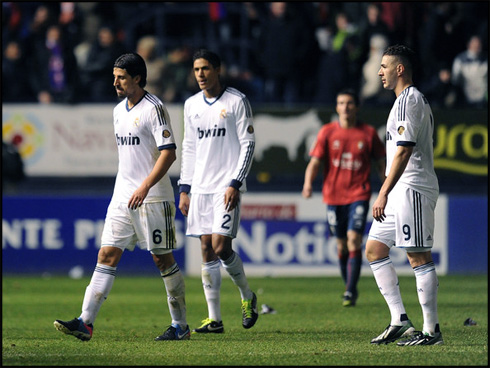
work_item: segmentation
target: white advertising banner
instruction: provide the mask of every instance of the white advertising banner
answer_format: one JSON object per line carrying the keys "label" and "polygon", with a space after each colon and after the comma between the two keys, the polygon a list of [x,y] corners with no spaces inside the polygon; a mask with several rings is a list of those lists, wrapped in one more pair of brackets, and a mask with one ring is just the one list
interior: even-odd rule
{"label": "white advertising banner", "polygon": [[[116,141],[113,130],[113,104],[48,105],[36,104],[3,104],[2,109],[2,137],[5,142],[14,143],[19,150],[24,161],[26,174],[30,176],[116,176],[118,161]],[[255,160],[262,161],[264,154],[270,147],[278,147],[287,150],[287,160],[298,160],[298,150],[301,145],[311,146],[322,123],[313,109],[299,115],[278,117],[268,114],[255,114],[254,119],[256,137]],[[183,137],[183,104],[168,104],[167,106],[177,145],[177,159],[168,172],[177,178],[180,174],[181,145]],[[308,159],[306,151],[304,159]]]}
{"label": "white advertising banner", "polygon": [[[2,114],[2,137],[4,141],[14,143],[18,148],[24,160],[26,174],[30,176],[116,176],[118,164],[117,147],[113,127],[113,104],[60,105],[20,104],[4,104]],[[168,109],[178,148],[182,140],[183,128],[182,105],[168,105]],[[180,171],[180,153],[177,160],[170,169],[170,175],[178,176]]]}

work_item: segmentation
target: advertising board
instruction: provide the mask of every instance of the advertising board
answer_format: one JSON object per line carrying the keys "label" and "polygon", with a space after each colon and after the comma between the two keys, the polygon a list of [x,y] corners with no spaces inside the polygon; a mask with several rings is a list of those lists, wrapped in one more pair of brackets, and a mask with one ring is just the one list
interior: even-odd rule
{"label": "advertising board", "polygon": [[[90,274],[95,266],[105,214],[110,198],[104,197],[58,197],[4,197],[2,223],[2,259],[3,273],[65,274],[77,266]],[[336,243],[329,235],[325,219],[325,208],[318,193],[307,201],[297,194],[246,193],[243,198],[244,214],[238,234],[232,245],[242,258],[247,274],[251,276],[303,276],[338,275]],[[176,223],[177,246],[175,257],[181,268],[187,275],[201,275],[201,253],[198,239],[185,237],[185,220],[177,210]],[[437,269],[442,274],[448,273],[447,208],[447,196],[441,195],[436,210],[436,228],[433,254]],[[125,252],[117,273],[152,273],[157,271],[147,251],[136,249],[132,252]],[[400,274],[413,272],[406,259],[404,251],[396,249],[390,254]],[[364,259],[362,274],[371,273],[369,266]],[[369,217],[366,234],[373,220]]]}

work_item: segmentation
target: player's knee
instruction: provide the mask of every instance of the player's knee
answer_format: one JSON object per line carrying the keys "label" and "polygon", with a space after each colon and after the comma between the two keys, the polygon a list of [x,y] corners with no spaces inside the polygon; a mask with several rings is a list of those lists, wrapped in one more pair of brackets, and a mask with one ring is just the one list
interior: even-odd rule
{"label": "player's knee", "polygon": [[413,268],[427,264],[427,263],[432,262],[432,256],[430,251],[418,252],[408,252],[407,250],[407,257],[412,268]]}
{"label": "player's knee", "polygon": [[113,267],[116,267],[120,259],[122,252],[123,251],[118,248],[114,247],[102,247],[99,251],[97,261],[98,263]]}
{"label": "player's knee", "polygon": [[154,262],[156,266],[160,271],[164,272],[175,264],[175,260],[173,256],[173,253],[169,252],[171,253],[158,254],[154,254],[153,252],[152,257]]}
{"label": "player's knee", "polygon": [[369,239],[366,245],[365,254],[367,261],[371,262],[385,258],[389,256],[389,247],[388,247],[384,244],[376,241],[370,240]]}
{"label": "player's knee", "polygon": [[221,259],[223,260],[229,258],[227,257],[231,256],[231,253],[226,251],[225,247],[221,246],[218,246],[215,250],[216,255]]}
{"label": "player's knee", "polygon": [[233,253],[232,244],[231,238],[217,235],[213,237],[213,241],[212,246],[214,252],[220,259],[225,260],[229,258]]}

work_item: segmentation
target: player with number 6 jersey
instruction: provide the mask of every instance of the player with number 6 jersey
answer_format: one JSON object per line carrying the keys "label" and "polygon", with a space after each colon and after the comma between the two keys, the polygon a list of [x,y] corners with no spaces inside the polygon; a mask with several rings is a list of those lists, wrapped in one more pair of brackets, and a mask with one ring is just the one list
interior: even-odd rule
{"label": "player with number 6 jersey", "polygon": [[[114,200],[121,202],[128,202],[131,196],[152,170],[161,150],[170,149],[177,149],[168,113],[162,102],[155,96],[145,91],[143,98],[133,108],[128,108],[127,100],[122,101],[114,108],[114,128],[119,157],[119,164],[113,196]],[[145,199],[145,203],[175,200],[173,189],[168,175],[164,175],[149,191]]]}
{"label": "player with number 6 jersey", "polygon": [[55,320],[54,325],[57,330],[85,341],[92,339],[94,323],[101,307],[111,291],[115,279],[117,266],[125,250],[133,251],[136,245],[150,253],[156,266],[159,270],[165,287],[167,303],[172,320],[171,325],[154,341],[169,340],[186,340],[190,338],[190,329],[186,321],[185,286],[183,275],[173,256],[176,242],[174,218],[176,210],[174,194],[167,171],[176,159],[176,146],[168,114],[164,105],[158,98],[145,90],[147,71],[145,62],[141,56],[135,53],[122,54],[115,62],[113,70],[115,91],[122,100],[113,110],[115,136],[119,157],[119,165],[113,195],[106,214],[96,266],[84,296],[81,315],[69,321]]}

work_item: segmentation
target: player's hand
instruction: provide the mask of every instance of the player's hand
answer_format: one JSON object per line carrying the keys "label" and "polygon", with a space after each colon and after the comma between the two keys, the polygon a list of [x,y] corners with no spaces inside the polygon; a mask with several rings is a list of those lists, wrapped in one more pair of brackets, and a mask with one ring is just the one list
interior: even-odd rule
{"label": "player's hand", "polygon": [[130,199],[128,203],[128,208],[135,210],[136,209],[142,205],[144,200],[148,194],[149,188],[146,188],[146,186],[140,186],[133,194]]}
{"label": "player's hand", "polygon": [[228,187],[225,193],[224,200],[225,208],[227,212],[231,212],[234,208],[235,209],[240,199],[240,192],[236,189],[232,187]]}
{"label": "player's hand", "polygon": [[312,191],[313,193],[312,187],[310,187],[304,186],[302,192],[302,196],[305,198],[310,198],[312,195]]}
{"label": "player's hand", "polygon": [[189,207],[190,203],[190,199],[187,193],[183,192],[181,192],[180,195],[179,208],[183,216],[187,217],[188,215]]}
{"label": "player's hand", "polygon": [[383,195],[379,195],[373,204],[372,213],[374,219],[379,222],[383,222],[384,221],[386,217],[385,213],[385,209],[387,202],[387,197]]}

